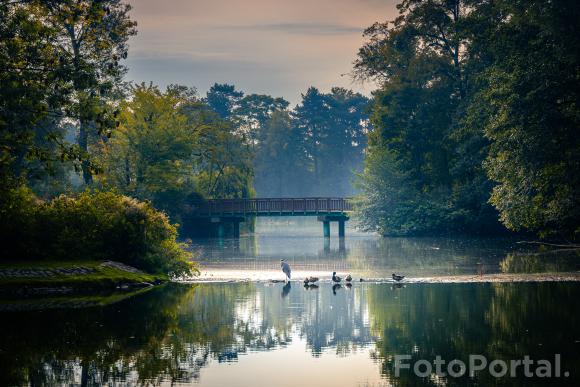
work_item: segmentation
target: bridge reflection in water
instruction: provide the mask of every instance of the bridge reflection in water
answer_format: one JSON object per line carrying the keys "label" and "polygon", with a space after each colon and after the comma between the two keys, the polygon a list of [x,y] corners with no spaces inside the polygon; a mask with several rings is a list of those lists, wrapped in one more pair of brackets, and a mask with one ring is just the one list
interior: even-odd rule
{"label": "bridge reflection in water", "polygon": [[349,220],[349,214],[353,209],[351,199],[346,198],[325,197],[327,198],[265,198],[243,199],[217,199],[193,202],[191,206],[191,213],[194,218],[209,218],[217,227],[217,236],[223,239],[225,231],[224,225],[230,222],[233,226],[233,233],[235,238],[239,238],[239,223],[244,222],[247,218],[261,216],[265,217],[286,216],[316,216],[323,225],[323,234],[325,238],[330,238],[330,222],[338,222],[338,238],[345,238],[345,222]]}

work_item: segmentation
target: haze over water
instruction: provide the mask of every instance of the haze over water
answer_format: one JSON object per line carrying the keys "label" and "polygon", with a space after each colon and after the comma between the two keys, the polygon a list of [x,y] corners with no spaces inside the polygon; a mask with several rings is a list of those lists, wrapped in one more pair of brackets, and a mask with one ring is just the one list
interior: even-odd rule
{"label": "haze over water", "polygon": [[382,238],[375,234],[360,232],[354,226],[354,221],[347,222],[346,239],[340,240],[337,235],[336,225],[331,224],[331,239],[322,238],[322,225],[313,217],[291,218],[257,218],[255,234],[242,236],[240,240],[230,239],[193,240],[193,249],[201,256],[202,280],[224,281],[233,280],[282,280],[284,276],[280,269],[280,259],[286,260],[291,266],[294,280],[313,275],[329,281],[333,270],[342,275],[350,274],[356,279],[380,281],[391,278],[392,272],[406,274],[407,280],[420,281],[432,281],[440,277],[457,276],[480,276],[488,274],[528,274],[577,272],[580,268],[575,252],[539,253],[537,247],[518,243],[522,239],[510,238],[438,237],[422,238]]}

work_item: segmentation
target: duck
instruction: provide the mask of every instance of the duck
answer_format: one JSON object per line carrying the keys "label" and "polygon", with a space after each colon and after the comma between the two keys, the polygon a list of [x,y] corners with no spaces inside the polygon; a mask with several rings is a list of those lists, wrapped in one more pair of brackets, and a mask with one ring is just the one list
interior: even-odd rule
{"label": "duck", "polygon": [[352,281],[352,277],[349,273],[345,278],[345,281],[350,282]]}
{"label": "duck", "polygon": [[404,276],[395,274],[394,272],[392,275],[393,280],[394,280],[398,282],[404,279],[406,277]]}
{"label": "duck", "polygon": [[341,278],[337,276],[336,277],[336,272],[333,272],[332,277],[332,281],[336,283],[340,283],[341,282]]}
{"label": "duck", "polygon": [[318,277],[310,276],[311,277],[306,277],[304,280],[304,285],[313,284],[319,281],[319,279]]}

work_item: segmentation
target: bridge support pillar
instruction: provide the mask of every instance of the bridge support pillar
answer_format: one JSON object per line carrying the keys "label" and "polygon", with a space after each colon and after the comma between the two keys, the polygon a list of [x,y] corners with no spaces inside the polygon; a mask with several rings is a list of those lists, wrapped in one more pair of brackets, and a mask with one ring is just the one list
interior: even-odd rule
{"label": "bridge support pillar", "polygon": [[330,238],[330,222],[325,220],[324,222],[323,220],[323,233],[325,238]]}
{"label": "bridge support pillar", "polygon": [[229,225],[227,228],[228,237],[239,238],[240,236],[240,223],[246,220],[242,217],[211,217],[211,223],[215,224],[216,235],[218,239],[223,239],[226,235],[226,224],[229,223],[231,224],[231,229]]}
{"label": "bridge support pillar", "polygon": [[338,234],[339,238],[345,238],[345,222],[350,218],[342,212],[342,214],[338,213],[340,214],[336,214],[328,215],[318,216],[318,220],[323,223],[323,231],[325,239],[330,237],[330,222],[338,222]]}
{"label": "bridge support pillar", "polygon": [[240,237],[240,223],[236,221],[234,221],[233,224],[233,237],[237,239],[238,238]]}
{"label": "bridge support pillar", "polygon": [[218,223],[217,224],[217,237],[221,239],[224,238],[225,234],[225,224],[222,222]]}

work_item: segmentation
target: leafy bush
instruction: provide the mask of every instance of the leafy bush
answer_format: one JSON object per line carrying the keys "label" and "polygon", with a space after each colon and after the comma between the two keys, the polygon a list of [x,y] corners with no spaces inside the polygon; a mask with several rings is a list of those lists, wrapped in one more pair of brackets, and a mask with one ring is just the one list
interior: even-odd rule
{"label": "leafy bush", "polygon": [[0,228],[2,242],[0,247],[3,259],[16,260],[112,260],[122,262],[150,273],[171,273],[175,275],[190,273],[196,269],[191,262],[191,254],[185,251],[180,244],[176,242],[177,231],[164,213],[157,211],[149,202],[142,202],[116,193],[99,191],[87,191],[74,196],[62,195],[48,202],[39,201],[27,188],[19,188],[3,192],[0,210],[2,220]]}

